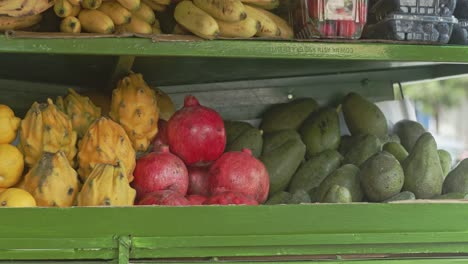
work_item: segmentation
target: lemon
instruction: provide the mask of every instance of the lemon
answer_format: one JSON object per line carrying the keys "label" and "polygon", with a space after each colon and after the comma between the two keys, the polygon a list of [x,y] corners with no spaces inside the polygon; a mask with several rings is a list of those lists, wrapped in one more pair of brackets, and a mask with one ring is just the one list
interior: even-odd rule
{"label": "lemon", "polygon": [[21,121],[21,119],[17,117],[16,118],[12,109],[5,105],[0,105],[0,144],[9,143],[13,142],[15,140],[17,131]]}
{"label": "lemon", "polygon": [[26,191],[16,188],[10,188],[0,193],[0,207],[34,207],[36,206],[36,202],[32,195]]}
{"label": "lemon", "polygon": [[0,144],[0,188],[7,188],[12,186],[19,182],[21,178],[23,172],[24,166],[24,162],[23,155],[15,146],[8,144]]}

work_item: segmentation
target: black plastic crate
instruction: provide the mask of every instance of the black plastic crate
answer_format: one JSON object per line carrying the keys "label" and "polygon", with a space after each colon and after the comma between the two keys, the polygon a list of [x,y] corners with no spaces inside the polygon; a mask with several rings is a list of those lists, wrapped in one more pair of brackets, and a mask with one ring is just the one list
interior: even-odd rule
{"label": "black plastic crate", "polygon": [[385,39],[401,41],[412,41],[445,44],[449,42],[453,27],[458,22],[455,17],[424,16],[420,15],[412,15],[394,14],[388,16],[385,20],[373,25],[368,25],[365,29],[363,35],[364,38],[375,39]]}
{"label": "black plastic crate", "polygon": [[372,6],[370,12],[370,16],[376,21],[381,21],[385,19],[388,15],[393,14],[402,14],[421,15],[440,16],[444,16],[449,17],[453,15],[457,2],[457,0],[381,0],[375,2]]}
{"label": "black plastic crate", "polygon": [[468,45],[468,20],[458,20],[460,21],[456,24],[454,26],[451,38],[449,43],[451,44],[455,44]]}
{"label": "black plastic crate", "polygon": [[454,14],[457,18],[462,19],[468,19],[468,0],[458,0],[457,3],[456,8]]}

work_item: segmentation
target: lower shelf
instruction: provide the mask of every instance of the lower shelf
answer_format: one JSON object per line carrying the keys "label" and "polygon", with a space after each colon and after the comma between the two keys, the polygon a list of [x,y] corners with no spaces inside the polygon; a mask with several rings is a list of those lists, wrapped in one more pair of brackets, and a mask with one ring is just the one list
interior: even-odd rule
{"label": "lower shelf", "polygon": [[[386,258],[396,256],[422,258],[456,258],[445,263],[457,263],[461,257],[468,261],[468,204],[464,203],[444,204],[327,204],[249,207],[245,206],[217,207],[142,207],[120,208],[63,208],[1,209],[0,226],[0,260],[50,260],[77,259],[86,260],[194,258],[228,258],[254,259],[260,257],[290,258],[299,256],[312,259],[333,256],[343,256],[366,255],[370,258]],[[425,263],[443,263],[439,262],[420,262]]]}

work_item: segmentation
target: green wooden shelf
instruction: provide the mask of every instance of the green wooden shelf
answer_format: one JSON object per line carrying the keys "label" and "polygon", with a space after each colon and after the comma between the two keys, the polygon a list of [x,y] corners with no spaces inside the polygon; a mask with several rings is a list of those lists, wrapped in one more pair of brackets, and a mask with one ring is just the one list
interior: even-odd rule
{"label": "green wooden shelf", "polygon": [[120,56],[124,55],[139,56],[171,56],[194,57],[241,58],[304,59],[360,60],[399,61],[462,62],[468,62],[468,47],[460,46],[445,46],[377,43],[361,43],[357,42],[345,43],[303,42],[273,41],[258,40],[248,41],[225,40],[207,41],[154,41],[150,39],[136,38],[106,38],[84,39],[55,39],[9,38],[5,36],[0,36],[0,53],[26,53],[82,55],[113,55]]}

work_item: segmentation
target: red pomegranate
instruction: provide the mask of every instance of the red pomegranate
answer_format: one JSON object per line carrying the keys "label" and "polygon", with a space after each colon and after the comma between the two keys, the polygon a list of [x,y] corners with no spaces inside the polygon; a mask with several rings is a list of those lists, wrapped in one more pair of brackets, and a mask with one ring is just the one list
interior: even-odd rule
{"label": "red pomegranate", "polygon": [[177,192],[170,190],[165,190],[163,191],[159,191],[150,193],[144,196],[142,200],[137,204],[140,205],[156,205],[177,206],[187,206],[192,204],[184,197],[184,196]]}
{"label": "red pomegranate", "polygon": [[220,115],[212,109],[200,105],[197,99],[193,96],[186,96],[184,103],[184,107],[176,112],[169,120],[167,126],[168,139],[170,148],[173,153],[181,158],[188,165],[200,165],[208,163],[215,160],[221,156],[224,151],[226,143],[226,137],[224,123]]}
{"label": "red pomegranate", "polygon": [[188,168],[189,184],[188,194],[191,195],[196,195],[209,196],[209,167],[207,166],[200,167],[194,166],[189,166]]}
{"label": "red pomegranate", "polygon": [[165,190],[172,190],[179,193],[183,196],[186,195],[188,188],[188,171],[183,161],[176,156],[169,152],[169,147],[165,145],[161,145],[159,149],[155,152],[150,153],[142,157],[137,161],[134,173],[134,180],[132,183],[133,188],[137,191],[137,200],[139,200],[149,193]]}
{"label": "red pomegranate", "polygon": [[159,119],[158,122],[158,132],[154,140],[153,141],[153,150],[156,151],[160,148],[160,145],[169,145],[167,135],[167,121],[163,120],[164,119]]}
{"label": "red pomegranate", "polygon": [[263,163],[254,157],[249,149],[243,149],[243,152],[234,151],[223,154],[210,168],[210,179],[209,177],[210,192],[214,194],[222,192],[230,191],[238,193],[242,193],[254,199],[259,203],[265,202],[268,196],[269,188],[269,175]]}
{"label": "red pomegranate", "polygon": [[190,204],[191,205],[203,205],[203,204],[207,199],[207,197],[199,195],[190,195],[186,197]]}
{"label": "red pomegranate", "polygon": [[258,202],[250,197],[242,193],[230,192],[222,192],[224,193],[219,193],[207,199],[204,203],[206,205],[258,205]]}

